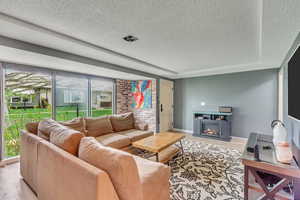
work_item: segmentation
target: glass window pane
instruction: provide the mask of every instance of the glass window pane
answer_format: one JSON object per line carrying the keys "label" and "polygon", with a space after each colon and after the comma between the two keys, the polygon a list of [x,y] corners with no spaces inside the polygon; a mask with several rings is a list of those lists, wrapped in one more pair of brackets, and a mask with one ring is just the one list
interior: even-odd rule
{"label": "glass window pane", "polygon": [[113,82],[109,80],[101,79],[92,79],[91,82],[91,89],[92,93],[91,98],[92,104],[92,116],[95,117],[112,114],[113,90]]}
{"label": "glass window pane", "polygon": [[83,76],[71,76],[67,74],[65,75],[57,75],[56,78],[56,120],[59,121],[64,121],[73,119],[77,117],[83,117],[88,115],[88,79]]}
{"label": "glass window pane", "polygon": [[16,70],[9,68],[5,68],[5,79],[4,114],[5,118],[4,129],[5,157],[7,158],[19,155],[20,147],[19,145],[20,141],[20,131],[25,128],[25,124],[29,122],[35,121],[39,121],[46,118],[51,118],[52,116],[51,108],[52,102],[51,103],[52,96],[51,79],[51,75],[46,73],[42,73],[37,71],[28,71]]}

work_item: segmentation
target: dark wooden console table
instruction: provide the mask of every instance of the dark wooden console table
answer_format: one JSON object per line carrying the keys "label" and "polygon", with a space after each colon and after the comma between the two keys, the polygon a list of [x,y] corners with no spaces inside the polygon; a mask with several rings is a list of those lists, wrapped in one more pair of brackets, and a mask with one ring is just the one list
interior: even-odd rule
{"label": "dark wooden console table", "polygon": [[[262,139],[258,141],[260,153],[260,159],[263,161],[255,161],[253,153],[249,153],[246,148],[241,158],[244,166],[244,199],[248,200],[249,194],[248,189],[264,193],[259,199],[265,199],[263,200],[272,199],[280,199],[284,200],[289,199],[300,200],[300,170],[294,161],[291,165],[279,163],[276,158],[274,147],[272,140],[272,136],[267,136]],[[276,176],[280,178],[281,180],[271,188],[268,188],[265,184],[263,180],[259,175],[259,171],[260,172],[271,174]],[[293,187],[293,191],[291,195],[282,195],[280,192],[287,184],[292,183]],[[249,182],[250,178],[249,174],[252,175],[255,181],[252,183]],[[272,149],[263,149],[263,146],[270,146]]]}

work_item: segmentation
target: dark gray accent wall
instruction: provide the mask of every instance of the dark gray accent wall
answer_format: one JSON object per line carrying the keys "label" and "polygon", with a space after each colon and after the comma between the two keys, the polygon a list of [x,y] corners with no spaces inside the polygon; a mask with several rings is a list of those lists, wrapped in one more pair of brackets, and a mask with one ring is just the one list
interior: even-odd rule
{"label": "dark gray accent wall", "polygon": [[[278,71],[277,69],[272,69],[268,70],[246,72],[193,78],[181,79],[175,80],[175,84],[174,101],[175,105],[174,116],[174,127],[179,129],[192,130],[193,124],[192,116],[194,111],[205,110],[214,110],[220,105],[232,106],[234,109],[233,113],[232,136],[248,137],[250,133],[254,131],[259,132],[263,132],[268,134],[272,133],[270,126],[270,124],[273,119],[277,119]],[[207,106],[201,106],[201,102],[205,102]]]}

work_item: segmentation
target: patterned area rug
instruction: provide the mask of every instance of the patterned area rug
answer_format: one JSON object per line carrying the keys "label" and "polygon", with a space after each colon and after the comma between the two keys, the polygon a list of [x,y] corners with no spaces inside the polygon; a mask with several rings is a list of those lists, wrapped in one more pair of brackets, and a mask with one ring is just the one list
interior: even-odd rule
{"label": "patterned area rug", "polygon": [[192,141],[188,139],[183,139],[183,144],[185,152],[184,158],[180,155],[169,162],[172,169],[172,176],[170,180],[171,186],[171,200],[211,200],[213,199],[224,200],[243,199],[243,167],[240,159],[241,153],[237,150],[228,149],[221,146]]}

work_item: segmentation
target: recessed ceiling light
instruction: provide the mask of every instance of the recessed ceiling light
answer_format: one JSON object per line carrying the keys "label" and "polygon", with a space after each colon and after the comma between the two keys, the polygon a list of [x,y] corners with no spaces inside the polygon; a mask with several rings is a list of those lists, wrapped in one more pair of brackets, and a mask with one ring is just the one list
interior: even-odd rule
{"label": "recessed ceiling light", "polygon": [[124,40],[128,42],[133,42],[137,40],[138,40],[138,38],[134,36],[130,35],[123,37]]}

